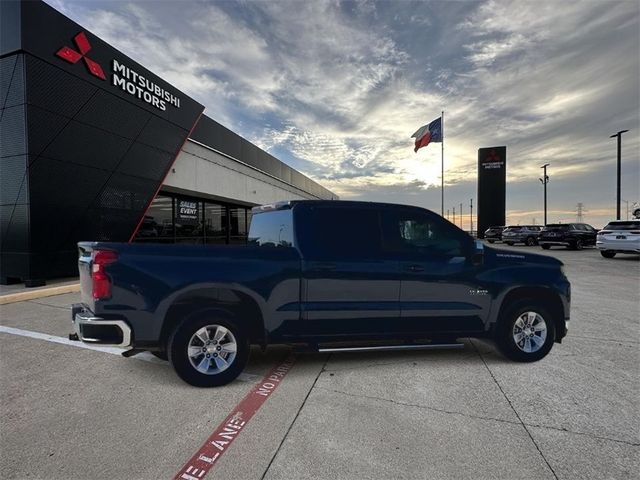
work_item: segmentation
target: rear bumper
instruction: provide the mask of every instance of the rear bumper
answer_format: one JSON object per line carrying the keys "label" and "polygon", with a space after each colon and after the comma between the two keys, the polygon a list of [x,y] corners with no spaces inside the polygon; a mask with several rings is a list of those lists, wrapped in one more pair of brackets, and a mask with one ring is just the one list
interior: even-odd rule
{"label": "rear bumper", "polygon": [[130,326],[123,320],[107,320],[96,316],[82,304],[74,304],[72,307],[72,322],[74,326],[74,330],[80,340],[86,343],[126,348],[132,346],[132,332]]}
{"label": "rear bumper", "polygon": [[616,241],[598,240],[596,243],[596,247],[600,250],[604,250],[613,251],[619,253],[640,253],[640,241],[634,241],[628,242],[620,241]]}

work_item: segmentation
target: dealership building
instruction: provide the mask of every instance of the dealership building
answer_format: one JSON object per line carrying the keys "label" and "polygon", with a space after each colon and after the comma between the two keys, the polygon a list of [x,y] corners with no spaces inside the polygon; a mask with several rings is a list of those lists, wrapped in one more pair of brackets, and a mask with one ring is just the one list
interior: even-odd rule
{"label": "dealership building", "polygon": [[211,244],[245,243],[253,205],[292,199],[337,199],[333,193],[208,117],[199,103],[41,1],[1,1],[0,6],[0,158],[0,282],[24,281],[29,285],[41,284],[44,279],[76,275],[77,241],[84,240]]}

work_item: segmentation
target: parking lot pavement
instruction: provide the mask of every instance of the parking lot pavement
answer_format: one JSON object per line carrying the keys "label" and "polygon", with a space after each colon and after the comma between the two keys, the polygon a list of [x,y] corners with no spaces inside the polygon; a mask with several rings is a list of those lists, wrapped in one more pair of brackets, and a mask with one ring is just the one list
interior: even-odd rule
{"label": "parking lot pavement", "polygon": [[[280,479],[436,478],[511,479],[636,478],[640,465],[640,378],[638,374],[640,261],[632,257],[601,258],[595,249],[578,252],[524,247],[509,248],[553,255],[564,261],[572,287],[572,320],[568,337],[543,360],[531,365],[505,361],[488,342],[464,339],[464,350],[351,354],[298,354],[294,367],[205,478]],[[8,329],[0,330],[1,478],[130,479],[172,478],[264,374],[289,355],[286,347],[253,350],[246,377],[222,388],[202,390],[181,383],[166,362],[150,362],[19,335]],[[1,326],[64,338],[70,330],[69,306],[78,296],[70,294],[0,306]]]}

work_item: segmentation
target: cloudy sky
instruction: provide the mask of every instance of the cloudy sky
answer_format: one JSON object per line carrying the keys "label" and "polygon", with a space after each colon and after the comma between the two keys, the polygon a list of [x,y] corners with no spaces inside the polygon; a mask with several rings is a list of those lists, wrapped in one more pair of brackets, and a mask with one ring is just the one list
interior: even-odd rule
{"label": "cloudy sky", "polygon": [[586,221],[600,227],[615,214],[615,141],[608,136],[624,128],[631,131],[624,136],[622,199],[640,202],[640,5],[636,0],[575,2],[551,1],[428,2],[312,1],[209,2],[97,1],[47,0],[51,5],[205,105],[205,113],[334,191],[342,198],[387,201],[414,204],[440,211],[440,144],[432,144],[414,154],[411,133],[445,111],[445,210],[463,203],[468,227],[468,201],[476,195],[476,160],[478,147],[508,145],[507,203],[509,223],[542,222],[542,190],[539,165],[550,162],[549,221],[575,221],[577,203],[584,203]]}

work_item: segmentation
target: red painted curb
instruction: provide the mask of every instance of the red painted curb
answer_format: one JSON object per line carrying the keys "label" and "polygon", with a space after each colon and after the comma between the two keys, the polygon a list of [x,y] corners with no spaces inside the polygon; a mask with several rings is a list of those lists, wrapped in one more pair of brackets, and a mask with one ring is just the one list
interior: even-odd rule
{"label": "red painted curb", "polygon": [[277,388],[295,363],[295,357],[292,355],[279,365],[274,368],[238,403],[227,417],[214,431],[200,448],[174,477],[174,480],[201,480],[226,451],[250,420]]}

